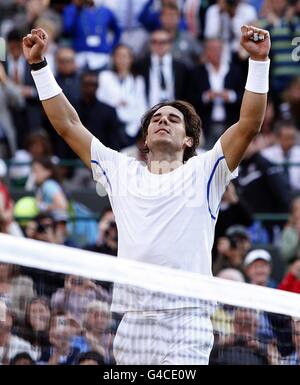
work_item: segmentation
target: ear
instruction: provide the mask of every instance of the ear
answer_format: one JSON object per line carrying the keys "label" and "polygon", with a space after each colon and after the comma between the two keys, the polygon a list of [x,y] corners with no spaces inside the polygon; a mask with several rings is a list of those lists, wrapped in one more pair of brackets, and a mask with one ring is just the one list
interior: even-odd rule
{"label": "ear", "polygon": [[193,145],[194,141],[192,137],[185,137],[185,139],[184,143],[187,147],[191,148]]}

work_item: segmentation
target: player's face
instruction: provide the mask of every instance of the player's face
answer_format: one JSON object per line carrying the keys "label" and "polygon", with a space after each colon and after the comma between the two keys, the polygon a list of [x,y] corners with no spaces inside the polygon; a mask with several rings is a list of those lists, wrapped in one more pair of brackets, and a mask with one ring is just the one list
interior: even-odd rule
{"label": "player's face", "polygon": [[157,111],[152,117],[150,123],[148,127],[148,132],[146,140],[146,144],[150,151],[161,150],[170,151],[170,149],[177,152],[185,149],[187,143],[187,139],[185,127],[184,116],[180,111],[175,108],[171,106],[164,106]]}

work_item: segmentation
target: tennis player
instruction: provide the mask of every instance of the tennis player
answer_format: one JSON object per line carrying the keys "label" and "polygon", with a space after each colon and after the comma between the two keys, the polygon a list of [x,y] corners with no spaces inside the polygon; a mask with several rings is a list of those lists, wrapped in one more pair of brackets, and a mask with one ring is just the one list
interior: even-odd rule
{"label": "tennis player", "polygon": [[[48,39],[46,32],[41,29],[35,29],[23,39],[24,54],[31,67],[33,76],[43,108],[54,128],[92,171],[95,181],[105,184],[116,219],[118,230],[118,257],[151,263],[204,274],[211,276],[211,251],[220,200],[230,180],[237,176],[237,167],[250,142],[260,131],[266,107],[268,87],[270,38],[268,31],[244,25],[241,29],[241,46],[249,53],[249,68],[239,121],[225,131],[211,150],[196,157],[195,151],[200,138],[201,121],[190,104],[180,101],[161,104],[152,108],[145,116],[142,122],[146,148],[148,152],[148,161],[146,167],[135,160],[106,147],[83,126],[77,114],[60,89],[43,55]],[[112,310],[123,314],[114,343],[115,356],[117,364],[207,364],[213,341],[213,336],[209,313],[205,308],[188,299],[173,299],[148,293],[129,290],[125,295],[121,288],[115,287]]]}

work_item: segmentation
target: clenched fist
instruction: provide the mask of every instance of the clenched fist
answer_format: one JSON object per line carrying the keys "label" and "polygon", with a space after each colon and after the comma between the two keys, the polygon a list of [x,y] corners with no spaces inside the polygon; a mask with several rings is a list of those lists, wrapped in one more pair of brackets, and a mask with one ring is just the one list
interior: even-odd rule
{"label": "clenched fist", "polygon": [[270,53],[271,43],[270,36],[268,31],[251,26],[243,25],[241,29],[242,34],[240,42],[241,46],[247,51],[250,56],[252,60],[260,61],[264,61],[268,59],[269,51]]}
{"label": "clenched fist", "polygon": [[23,49],[24,55],[29,64],[38,63],[44,60],[43,55],[47,46],[48,42],[48,35],[43,29],[39,28],[37,29],[33,29],[30,34],[23,38]]}

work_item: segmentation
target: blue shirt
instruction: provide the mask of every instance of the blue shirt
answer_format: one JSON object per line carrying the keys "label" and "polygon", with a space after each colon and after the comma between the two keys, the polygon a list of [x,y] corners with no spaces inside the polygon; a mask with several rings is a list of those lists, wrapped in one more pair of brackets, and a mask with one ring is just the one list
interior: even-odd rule
{"label": "blue shirt", "polygon": [[54,196],[58,193],[63,192],[61,187],[60,187],[59,183],[52,179],[48,179],[42,184],[38,190],[38,195],[40,195],[42,202],[49,204],[53,204]]}
{"label": "blue shirt", "polygon": [[[103,6],[97,7],[84,7],[81,9],[72,4],[64,8],[63,20],[64,22],[64,32],[72,35],[73,41],[73,47],[76,52],[90,51],[91,52],[105,53],[109,54],[118,43],[121,35],[121,30],[115,16],[109,8]],[[112,31],[114,35],[112,42],[108,41],[108,31]]]}

